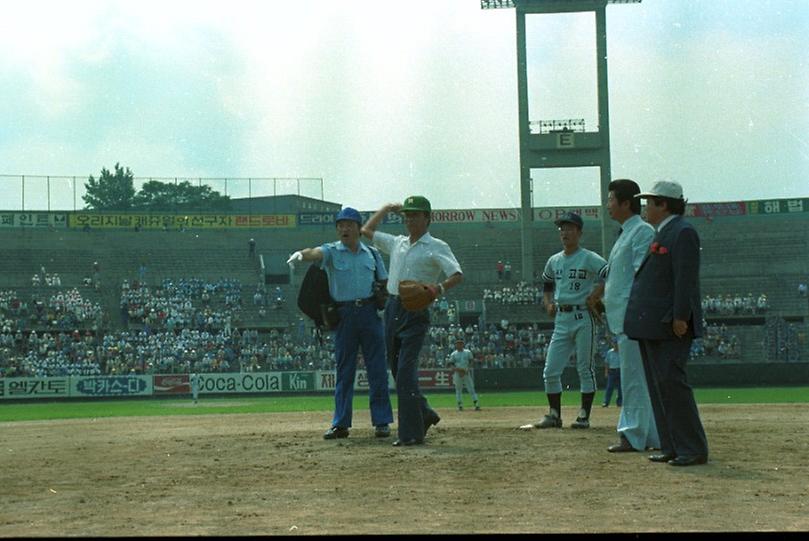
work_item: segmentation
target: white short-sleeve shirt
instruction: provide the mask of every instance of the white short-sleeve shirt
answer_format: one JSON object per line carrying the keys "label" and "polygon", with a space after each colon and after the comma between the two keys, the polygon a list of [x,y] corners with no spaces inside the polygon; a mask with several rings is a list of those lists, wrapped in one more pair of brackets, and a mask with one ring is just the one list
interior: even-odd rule
{"label": "white short-sleeve shirt", "polygon": [[373,240],[375,246],[390,256],[388,282],[387,287],[389,294],[398,295],[398,286],[401,281],[410,280],[426,283],[437,283],[442,273],[447,276],[462,272],[461,267],[447,243],[426,233],[414,243],[411,244],[409,237],[404,235],[395,236],[388,233],[376,231]]}

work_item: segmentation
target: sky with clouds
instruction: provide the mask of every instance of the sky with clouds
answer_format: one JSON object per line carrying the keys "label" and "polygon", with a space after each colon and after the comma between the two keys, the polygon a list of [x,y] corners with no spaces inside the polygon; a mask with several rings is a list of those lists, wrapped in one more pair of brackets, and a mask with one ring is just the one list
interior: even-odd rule
{"label": "sky with clouds", "polygon": [[[515,10],[481,10],[478,0],[412,2],[385,0],[144,1],[74,0],[68,2],[33,0],[5,4],[0,42],[0,175],[77,176],[79,209],[85,178],[119,162],[140,177],[322,177],[324,198],[368,211],[414,193],[427,195],[435,208],[519,207]],[[612,176],[634,178],[644,188],[660,177],[681,181],[687,197],[693,202],[809,196],[809,3],[805,0],[645,0],[641,3],[607,7]],[[533,15],[527,22],[531,120],[584,118],[588,127],[596,127],[595,27],[593,14]],[[534,170],[534,206],[598,204],[597,169]],[[27,179],[24,196],[26,209],[47,208],[44,179]],[[0,177],[3,209],[21,208],[21,182],[13,177]],[[69,181],[52,181],[51,208],[72,209],[75,203]],[[297,182],[252,182],[252,195],[297,192]],[[320,198],[320,181],[301,180],[300,193]],[[248,183],[232,181],[226,186],[231,197],[247,196]]]}

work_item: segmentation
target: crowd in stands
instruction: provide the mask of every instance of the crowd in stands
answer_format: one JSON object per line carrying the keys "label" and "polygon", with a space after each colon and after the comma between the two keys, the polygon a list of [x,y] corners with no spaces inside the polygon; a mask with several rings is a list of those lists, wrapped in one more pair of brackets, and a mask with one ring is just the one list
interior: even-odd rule
{"label": "crowd in stands", "polygon": [[762,293],[756,297],[751,293],[744,295],[737,293],[735,294],[730,294],[711,296],[713,295],[704,295],[702,302],[702,306],[703,312],[707,315],[752,315],[761,314],[766,312],[770,309],[769,301],[766,294]]}
{"label": "crowd in stands", "polygon": [[242,301],[241,296],[241,284],[237,279],[223,278],[214,282],[193,278],[181,278],[176,280],[164,279],[162,285],[152,288],[133,279],[131,285],[127,279],[123,281],[121,289],[121,314],[125,327],[131,323],[142,324],[152,330],[199,329],[211,332],[216,329],[227,329],[240,326],[241,320]]}
{"label": "crowd in stands", "polygon": [[[255,330],[242,328],[242,286],[239,280],[225,277],[213,282],[195,278],[165,279],[157,287],[144,284],[145,268],[142,264],[137,279],[122,281],[120,302],[123,330],[114,332],[100,305],[83,297],[77,287],[60,291],[58,274],[37,273],[31,298],[24,298],[14,290],[0,291],[0,377],[120,374],[162,374],[196,372],[251,372],[285,370],[334,370],[333,342],[311,333],[302,320],[288,329]],[[544,363],[552,330],[540,330],[537,324],[515,324],[504,320],[498,323],[459,325],[454,304],[443,297],[432,306],[433,314],[447,317],[448,325],[434,324],[422,350],[422,368],[443,368],[457,338],[462,337],[474,356],[473,368],[537,367]],[[704,337],[693,342],[692,358],[707,357],[729,359],[740,359],[739,338],[724,325],[706,324]],[[706,314],[735,315],[760,314],[770,309],[766,294],[704,296],[703,307]],[[483,291],[483,301],[507,305],[542,304],[542,287],[523,282]],[[267,308],[283,308],[286,302],[280,286],[269,292],[261,282],[252,295],[252,304],[263,311]],[[790,338],[779,341],[773,340],[773,351],[797,350]],[[609,346],[603,332],[598,344],[598,355],[603,358]],[[99,282],[99,269],[94,267],[95,278],[85,285]],[[507,278],[504,264],[502,279]]]}
{"label": "crowd in stands", "polygon": [[147,328],[109,333],[98,337],[93,333],[44,333],[41,337],[33,330],[27,339],[19,335],[0,334],[0,377],[45,377],[75,375],[163,374],[197,372],[250,372],[292,370],[326,370],[334,368],[333,346],[331,340],[323,340],[322,345],[312,333],[308,333],[302,324],[295,332],[275,329],[261,333],[254,329],[230,329],[213,332],[196,329],[167,330],[153,331]]}
{"label": "crowd in stands", "polygon": [[34,329],[26,336],[20,331],[9,333],[4,329],[0,336],[0,377],[44,377],[77,375],[84,376],[98,375],[103,373],[96,356],[94,333],[88,330],[82,333],[77,330],[71,332],[47,332],[37,333]]}
{"label": "crowd in stands", "polygon": [[703,320],[704,335],[700,338],[696,339],[692,342],[691,353],[690,352],[691,359],[696,359],[702,357],[708,357],[726,359],[741,359],[741,354],[739,340],[738,336],[730,332],[728,328],[725,324],[718,325],[714,323],[708,324]]}
{"label": "crowd in stands", "polygon": [[514,287],[505,287],[492,289],[486,288],[483,291],[483,300],[487,302],[492,302],[504,304],[541,304],[543,300],[543,290],[542,286],[532,285],[520,280]]}
{"label": "crowd in stands", "polygon": [[474,358],[471,367],[476,368],[507,368],[536,366],[544,362],[551,331],[540,331],[536,324],[517,325],[503,320],[499,325],[491,323],[481,328],[477,325],[461,325],[452,323],[448,325],[433,325],[422,349],[420,366],[424,368],[444,368],[449,354],[453,351],[456,339],[461,338],[465,341],[465,347],[473,353]]}
{"label": "crowd in stands", "polygon": [[8,290],[0,291],[0,319],[2,324],[0,328],[4,334],[32,328],[43,328],[62,331],[80,328],[92,328],[97,329],[102,326],[104,315],[100,304],[83,297],[77,288],[70,289],[43,295],[37,292],[32,294],[29,300],[25,300],[14,290]]}

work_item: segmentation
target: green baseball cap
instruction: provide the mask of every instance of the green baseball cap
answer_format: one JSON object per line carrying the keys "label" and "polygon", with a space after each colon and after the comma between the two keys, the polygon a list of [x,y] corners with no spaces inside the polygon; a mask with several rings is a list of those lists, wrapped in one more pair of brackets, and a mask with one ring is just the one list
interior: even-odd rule
{"label": "green baseball cap", "polygon": [[416,211],[431,213],[431,205],[428,199],[422,196],[416,195],[406,198],[401,209],[401,212]]}

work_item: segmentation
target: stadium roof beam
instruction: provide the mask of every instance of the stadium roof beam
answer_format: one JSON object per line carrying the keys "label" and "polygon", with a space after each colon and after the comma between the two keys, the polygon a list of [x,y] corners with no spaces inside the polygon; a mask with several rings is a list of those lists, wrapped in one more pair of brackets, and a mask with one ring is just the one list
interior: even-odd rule
{"label": "stadium roof beam", "polygon": [[[606,6],[610,4],[638,4],[643,0],[481,0],[481,9],[496,9],[515,8],[516,14],[520,167],[522,260],[522,278],[531,281],[534,275],[533,224],[531,170],[535,168],[584,167],[600,167],[600,195],[602,232],[601,241],[602,254],[606,257],[607,249],[614,241],[614,237],[607,239],[607,221],[606,208],[609,183],[611,179],[610,160],[607,65],[606,26]],[[598,126],[596,131],[584,131],[574,130],[572,125],[565,129],[540,130],[537,134],[532,132],[532,126],[554,125],[557,121],[529,121],[527,69],[526,32],[526,14],[554,14],[572,12],[595,12],[596,40],[598,107]]]}

